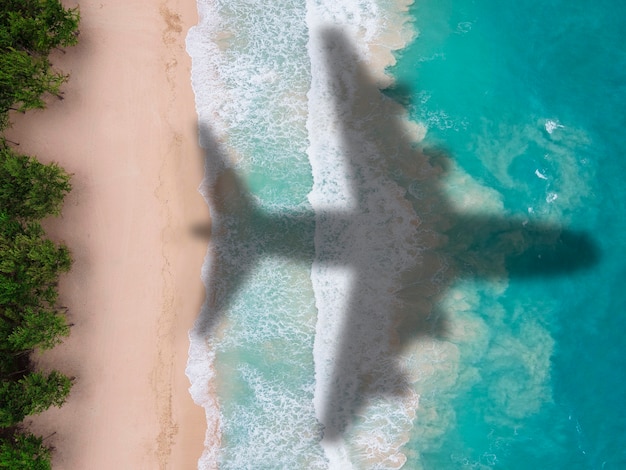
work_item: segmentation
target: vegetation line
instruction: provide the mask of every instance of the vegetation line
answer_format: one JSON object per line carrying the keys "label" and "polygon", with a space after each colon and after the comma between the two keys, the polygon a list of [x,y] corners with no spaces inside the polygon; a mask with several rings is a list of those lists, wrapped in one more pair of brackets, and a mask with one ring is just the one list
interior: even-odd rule
{"label": "vegetation line", "polygon": [[19,144],[6,140],[3,133],[10,124],[10,111],[25,113],[29,109],[44,108],[46,94],[62,99],[61,86],[69,77],[53,68],[49,58],[51,51],[77,44],[79,13],[77,9],[65,9],[58,0],[3,0],[0,4],[0,469],[23,470],[49,470],[52,449],[44,444],[44,439],[25,430],[22,423],[25,417],[65,403],[73,379],[57,371],[47,373],[37,370],[30,357],[34,351],[52,348],[69,334],[70,327],[66,318],[67,309],[57,304],[59,275],[70,269],[71,261],[69,248],[48,239],[41,225],[43,218],[60,215],[64,197],[70,190],[70,175],[55,163],[43,164],[33,157],[20,154],[14,148]]}

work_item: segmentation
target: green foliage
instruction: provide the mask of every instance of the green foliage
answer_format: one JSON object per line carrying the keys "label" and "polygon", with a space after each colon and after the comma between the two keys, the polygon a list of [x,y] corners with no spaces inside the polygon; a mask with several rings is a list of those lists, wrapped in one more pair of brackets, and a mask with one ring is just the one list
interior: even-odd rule
{"label": "green foliage", "polygon": [[23,112],[28,109],[45,107],[43,96],[47,93],[59,96],[61,84],[66,80],[67,76],[53,70],[48,57],[53,49],[77,44],[79,14],[77,9],[65,9],[59,0],[4,0],[0,6],[0,129],[4,129],[8,124],[8,110],[13,109]]}
{"label": "green foliage", "polygon": [[0,428],[6,428],[14,426],[20,422],[28,415],[40,413],[52,406],[59,406],[64,403],[71,387],[71,379],[58,372],[54,371],[47,375],[37,372],[32,372],[17,380],[7,380],[0,383]]}
{"label": "green foliage", "polygon": [[39,437],[29,434],[15,433],[12,436],[0,439],[0,469],[21,470],[50,470],[50,449],[43,445],[43,440]]}
{"label": "green foliage", "polygon": [[44,232],[39,223],[33,222],[23,224],[12,221],[0,225],[0,251],[2,255],[0,259],[0,306],[10,307],[21,306],[43,306],[54,303],[57,297],[56,286],[60,274],[69,270],[71,263],[70,251],[63,245],[56,246],[51,240],[43,238]]}
{"label": "green foliage", "polygon": [[10,47],[46,56],[54,48],[76,45],[78,33],[79,14],[77,9],[65,9],[59,0],[3,0],[3,4],[0,8],[0,47]]}
{"label": "green foliage", "polygon": [[65,317],[59,310],[25,307],[22,313],[21,321],[6,335],[6,349],[16,351],[26,351],[38,348],[43,350],[51,348],[60,343],[63,337],[68,336],[70,331]]}
{"label": "green foliage", "polygon": [[[52,406],[61,406],[69,393],[72,381],[57,371],[46,374],[34,370],[30,355],[34,349],[49,349],[70,333],[64,308],[57,306],[57,286],[60,274],[69,270],[71,263],[70,253],[66,246],[47,239],[39,221],[49,216],[60,214],[63,199],[70,189],[70,176],[56,164],[44,165],[32,157],[21,155],[9,147],[0,134],[0,469],[25,470],[50,470],[50,449],[43,445],[42,439],[19,431],[18,425],[27,415],[39,413]],[[68,77],[53,69],[49,56],[53,49],[74,45],[78,39],[78,9],[65,9],[59,0],[0,0],[0,132],[9,125],[9,110],[24,111],[45,106],[45,94],[60,96],[60,86]]]}
{"label": "green foliage", "polygon": [[0,144],[0,207],[10,216],[20,219],[41,219],[49,215],[59,215],[64,197],[71,190],[70,177],[61,167],[54,163],[45,165],[30,157],[18,154],[8,147]]}
{"label": "green foliage", "polygon": [[29,109],[40,109],[46,107],[43,98],[45,93],[59,95],[61,84],[66,80],[66,76],[52,70],[47,57],[30,56],[27,52],[8,49],[0,53],[0,111],[6,113],[11,109],[23,112]]}

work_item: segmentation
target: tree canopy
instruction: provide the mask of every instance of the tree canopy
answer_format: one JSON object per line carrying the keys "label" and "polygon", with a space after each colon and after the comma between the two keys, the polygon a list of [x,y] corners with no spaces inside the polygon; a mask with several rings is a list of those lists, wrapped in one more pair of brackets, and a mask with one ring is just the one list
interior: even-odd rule
{"label": "tree canopy", "polygon": [[[55,163],[43,164],[34,157],[20,154],[0,134],[0,469],[25,470],[50,470],[50,449],[43,444],[43,440],[21,429],[21,422],[26,416],[39,413],[50,407],[62,405],[69,394],[72,379],[57,371],[39,372],[31,360],[32,351],[52,348],[70,333],[65,308],[57,305],[59,276],[70,269],[71,262],[70,250],[63,244],[49,240],[40,222],[47,217],[60,215],[63,199],[70,190],[70,175]],[[53,68],[49,57],[52,50],[76,44],[78,34],[79,10],[64,8],[59,0],[1,0],[0,5],[0,133],[8,126],[10,110],[24,112],[29,109],[45,107],[45,94],[61,96],[60,87],[68,77]]]}
{"label": "tree canopy", "polygon": [[14,150],[5,145],[0,144],[0,205],[10,217],[23,220],[30,219],[40,219],[50,215],[59,215],[64,197],[71,190],[70,177],[61,167],[54,163],[45,165],[32,157],[17,154]]}
{"label": "tree canopy", "polygon": [[[60,406],[70,392],[71,379],[56,371],[45,374],[35,370],[29,355],[36,349],[44,350],[53,347],[70,333],[64,308],[57,305],[59,276],[70,269],[71,259],[68,247],[47,238],[40,221],[47,216],[59,214],[64,195],[70,190],[69,175],[56,164],[45,165],[31,157],[19,154],[0,142],[0,468],[49,468],[49,452],[43,452],[35,437],[19,432],[20,422],[28,415],[39,413],[52,406]],[[29,452],[33,452],[30,459],[25,455]]]}
{"label": "tree canopy", "polygon": [[0,468],[14,470],[51,470],[50,457],[50,449],[44,446],[42,438],[29,434],[18,433],[7,439],[0,439]]}
{"label": "tree canopy", "polygon": [[58,0],[3,0],[0,10],[0,129],[5,128],[8,123],[8,113],[11,109],[23,112],[29,109],[45,107],[44,97],[46,93],[60,96],[60,86],[68,77],[53,69],[49,59],[50,52],[54,49],[73,45],[77,43],[79,15],[77,9],[65,9]]}
{"label": "tree canopy", "polygon": [[17,425],[28,415],[40,413],[52,406],[59,406],[63,404],[69,392],[71,385],[71,379],[58,372],[54,371],[48,374],[37,372],[31,372],[18,380],[10,381],[3,381],[0,385],[0,427],[6,428]]}

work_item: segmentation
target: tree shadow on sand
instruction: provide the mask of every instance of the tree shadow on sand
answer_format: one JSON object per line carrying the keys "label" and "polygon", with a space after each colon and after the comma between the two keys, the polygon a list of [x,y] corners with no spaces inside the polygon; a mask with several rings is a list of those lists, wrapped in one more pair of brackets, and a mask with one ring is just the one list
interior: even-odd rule
{"label": "tree shadow on sand", "polygon": [[[346,174],[348,210],[292,210],[288,207],[270,212],[260,209],[243,185],[208,127],[201,127],[201,136],[206,152],[206,166],[212,182],[207,190],[213,227],[195,227],[196,234],[210,236],[213,257],[208,294],[209,315],[202,319],[201,332],[209,338],[252,267],[263,257],[274,256],[303,260],[320,268],[337,266],[349,268],[352,274],[342,325],[329,361],[332,371],[327,377],[315,377],[325,382],[318,417],[324,428],[324,439],[331,442],[342,436],[370,398],[405,394],[409,381],[398,365],[398,357],[409,342],[420,336],[445,337],[448,313],[437,307],[449,286],[463,278],[481,278],[498,281],[511,277],[563,276],[592,266],[599,261],[599,252],[589,235],[525,218],[464,213],[453,205],[442,184],[451,160],[442,150],[420,149],[410,136],[398,104],[383,94],[340,30],[326,30],[321,45],[325,60],[324,86],[334,103],[334,115],[322,118],[342,137],[337,147]],[[324,155],[334,159],[332,148]]]}

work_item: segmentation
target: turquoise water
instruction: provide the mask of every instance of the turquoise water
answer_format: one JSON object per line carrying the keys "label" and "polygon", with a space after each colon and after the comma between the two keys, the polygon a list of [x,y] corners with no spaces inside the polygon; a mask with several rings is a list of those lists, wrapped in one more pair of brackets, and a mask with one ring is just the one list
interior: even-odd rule
{"label": "turquoise water", "polygon": [[[209,430],[219,427],[219,444],[208,444],[198,468],[269,469],[367,469],[541,468],[595,469],[626,468],[626,412],[621,403],[626,394],[624,322],[626,227],[622,184],[626,98],[626,7],[612,0],[586,4],[552,0],[505,3],[492,0],[421,0],[402,13],[394,3],[378,1],[252,2],[199,0],[200,23],[187,36],[202,144],[206,150],[207,175],[201,190],[207,197],[214,223],[212,242],[204,269],[208,298],[191,338],[189,373],[194,399],[206,408]],[[404,28],[408,20],[417,37],[396,53],[395,86],[381,96],[366,44],[384,42],[387,32]],[[398,100],[421,129],[406,128],[407,115],[393,102]]]}
{"label": "turquoise water", "polygon": [[[623,137],[626,103],[626,8],[622,2],[531,1],[523,2],[422,0],[411,9],[420,37],[399,55],[399,62],[392,72],[411,92],[411,116],[429,124],[426,144],[443,146],[466,172],[500,194],[506,210],[559,220],[591,234],[603,252],[601,262],[588,271],[562,277],[512,280],[503,296],[482,303],[497,301],[504,312],[496,323],[489,317],[488,306],[482,316],[489,324],[489,345],[479,347],[469,341],[462,346],[461,367],[474,368],[477,375],[449,391],[449,407],[456,423],[442,431],[436,443],[410,442],[407,447],[423,453],[424,468],[562,468],[591,469],[626,468],[626,412],[621,403],[626,393],[624,320],[625,297],[623,293],[625,239],[624,200],[625,145]],[[559,196],[551,203],[545,202],[551,193]],[[549,133],[548,121],[558,126]],[[547,178],[538,178],[535,169]]]}

